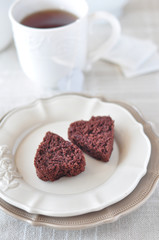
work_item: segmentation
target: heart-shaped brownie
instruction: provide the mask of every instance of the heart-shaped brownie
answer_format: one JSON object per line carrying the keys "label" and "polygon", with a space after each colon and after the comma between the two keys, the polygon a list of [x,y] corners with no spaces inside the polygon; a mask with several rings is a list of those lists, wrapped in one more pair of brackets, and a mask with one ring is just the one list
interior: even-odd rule
{"label": "heart-shaped brownie", "polygon": [[99,116],[95,117],[93,116],[89,121],[85,121],[83,120],[74,122],[70,124],[68,131],[68,136],[69,140],[73,142],[75,144],[83,151],[89,155],[99,160],[101,160],[105,162],[109,161],[113,148],[114,134],[114,122],[111,118],[110,116]]}
{"label": "heart-shaped brownie", "polygon": [[79,174],[85,170],[85,159],[83,153],[77,146],[72,143],[68,141],[66,141],[61,137],[51,132],[47,132],[41,143],[38,148],[34,159],[34,165],[36,169],[37,176],[44,181],[54,181],[64,176],[69,176],[67,177],[75,176]]}

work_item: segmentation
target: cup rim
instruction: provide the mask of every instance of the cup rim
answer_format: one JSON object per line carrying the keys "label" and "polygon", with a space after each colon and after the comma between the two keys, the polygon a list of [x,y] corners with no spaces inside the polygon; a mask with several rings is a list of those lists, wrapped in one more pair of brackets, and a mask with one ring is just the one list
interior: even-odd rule
{"label": "cup rim", "polygon": [[9,18],[12,24],[13,23],[14,23],[20,27],[22,27],[26,29],[26,30],[29,29],[27,30],[32,31],[36,32],[35,31],[39,32],[43,31],[48,32],[53,31],[57,31],[68,28],[76,23],[77,23],[86,17],[88,13],[88,5],[86,1],[87,0],[83,0],[84,4],[85,2],[86,8],[86,12],[84,16],[80,17],[79,17],[74,21],[73,22],[66,25],[54,28],[38,28],[27,26],[23,24],[22,24],[18,21],[17,21],[13,15],[13,11],[16,6],[19,2],[23,1],[25,0],[17,0],[13,2],[10,7],[8,13]]}

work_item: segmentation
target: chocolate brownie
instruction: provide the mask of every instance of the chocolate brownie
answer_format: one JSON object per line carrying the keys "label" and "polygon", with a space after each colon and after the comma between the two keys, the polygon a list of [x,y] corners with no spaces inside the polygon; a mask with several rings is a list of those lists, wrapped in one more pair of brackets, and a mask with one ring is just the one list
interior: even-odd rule
{"label": "chocolate brownie", "polygon": [[51,132],[47,132],[41,143],[38,148],[34,159],[34,165],[36,169],[37,176],[44,181],[54,181],[64,176],[69,176],[67,177],[75,176],[79,174],[85,170],[85,160],[83,152],[75,145],[69,141],[65,141],[63,138],[58,135]]}
{"label": "chocolate brownie", "polygon": [[75,144],[83,151],[89,155],[99,160],[101,160],[105,162],[109,161],[113,148],[114,134],[114,122],[111,118],[110,116],[100,116],[94,117],[94,116],[88,121],[86,121],[82,120],[71,123],[68,130],[68,136],[69,140],[73,142]]}

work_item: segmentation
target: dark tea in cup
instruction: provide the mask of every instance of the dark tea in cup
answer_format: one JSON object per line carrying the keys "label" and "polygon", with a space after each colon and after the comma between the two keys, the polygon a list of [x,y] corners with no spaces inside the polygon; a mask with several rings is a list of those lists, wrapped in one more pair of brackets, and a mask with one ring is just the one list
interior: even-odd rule
{"label": "dark tea in cup", "polygon": [[21,22],[21,24],[31,27],[36,28],[52,28],[61,27],[69,24],[72,23],[78,19],[78,17],[73,14],[72,13],[61,10],[51,9],[53,10],[45,10],[33,13],[24,18]]}

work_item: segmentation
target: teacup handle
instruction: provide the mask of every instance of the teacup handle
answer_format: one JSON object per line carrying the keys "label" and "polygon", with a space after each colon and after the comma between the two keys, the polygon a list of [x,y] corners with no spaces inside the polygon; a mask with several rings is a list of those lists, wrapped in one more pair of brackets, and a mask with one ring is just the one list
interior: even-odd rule
{"label": "teacup handle", "polygon": [[111,50],[114,45],[115,45],[118,40],[120,36],[121,29],[119,21],[111,14],[107,12],[104,12],[101,11],[94,13],[89,16],[89,25],[92,25],[94,21],[99,20],[106,20],[110,25],[112,29],[111,35],[109,36],[108,40],[94,50],[89,52],[88,55],[88,60],[87,69],[88,71],[92,63],[98,60],[102,57],[104,52],[107,52]]}

